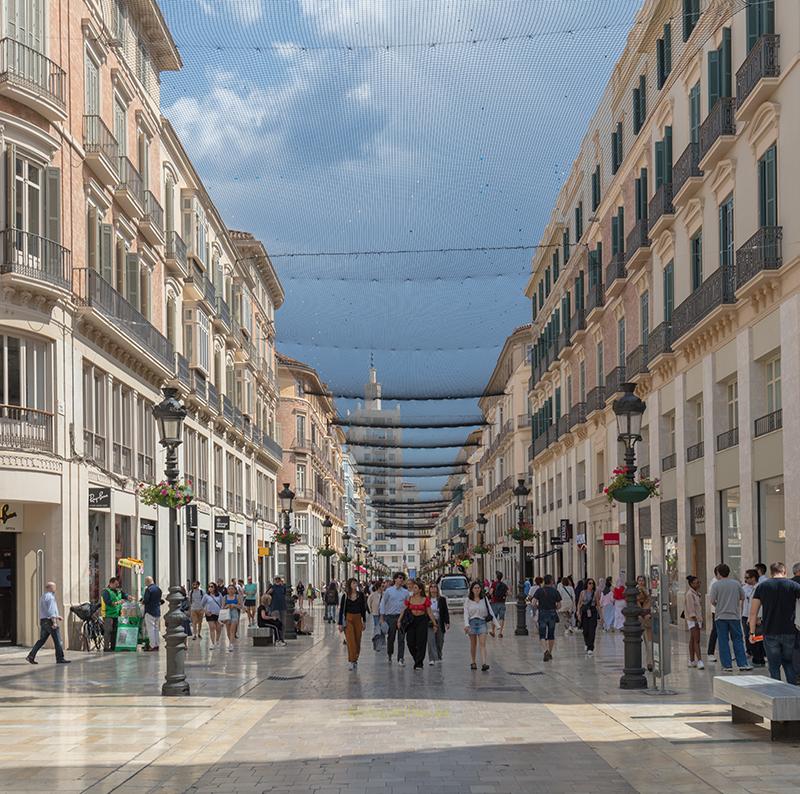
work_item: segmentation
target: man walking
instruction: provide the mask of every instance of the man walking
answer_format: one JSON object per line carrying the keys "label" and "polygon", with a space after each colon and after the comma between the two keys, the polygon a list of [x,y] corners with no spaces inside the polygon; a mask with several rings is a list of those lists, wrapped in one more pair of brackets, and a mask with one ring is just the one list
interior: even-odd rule
{"label": "man walking", "polygon": [[270,598],[270,616],[281,622],[278,628],[278,645],[285,646],[284,628],[286,625],[286,612],[287,608],[286,599],[286,587],[281,576],[276,576],[274,582],[268,591]]}
{"label": "man walking", "polygon": [[142,601],[144,608],[144,617],[145,625],[149,641],[149,646],[148,651],[159,651],[159,638],[162,596],[162,590],[154,582],[153,577],[147,576],[144,581],[145,585]]}
{"label": "man walking", "polygon": [[795,617],[797,606],[797,600],[800,596],[800,583],[787,578],[785,564],[779,562],[770,564],[770,578],[757,585],[752,597],[749,620],[751,639],[758,633],[758,611],[762,609],[762,625],[763,639],[770,675],[774,680],[781,680],[781,666],[783,668],[787,684],[797,684],[797,671],[794,666],[793,657],[796,639]]}
{"label": "man walking", "polygon": [[395,572],[393,579],[393,585],[385,589],[380,604],[380,624],[387,623],[388,627],[387,649],[389,662],[391,662],[396,638],[398,643],[397,660],[399,665],[404,666],[405,634],[398,627],[398,621],[405,608],[405,601],[410,598],[410,592],[405,586],[406,575],[401,572]]}
{"label": "man walking", "polygon": [[715,622],[719,647],[719,654],[723,672],[732,672],[732,664],[729,640],[732,644],[738,670],[747,671],[754,669],[748,662],[744,644],[741,620],[742,605],[746,595],[740,582],[730,578],[730,567],[723,562],[717,569],[719,578],[712,583],[709,594],[711,603],[715,608]]}
{"label": "man walking", "polygon": [[130,597],[121,590],[119,579],[114,576],[109,579],[108,586],[102,592],[101,596],[103,608],[104,638],[104,652],[115,651],[118,624],[123,602]]}
{"label": "man walking", "polygon": [[503,580],[503,573],[497,570],[495,580],[491,585],[490,594],[492,609],[499,623],[499,638],[503,638],[504,627],[506,611],[506,601],[508,593],[508,586]]}
{"label": "man walking", "polygon": [[47,582],[44,592],[40,598],[39,605],[40,637],[25,659],[31,664],[39,664],[34,658],[50,636],[52,637],[55,649],[56,662],[60,664],[66,664],[70,661],[65,659],[59,624],[62,620],[58,608],[55,595],[56,587],[55,582]]}
{"label": "man walking", "polygon": [[534,603],[538,609],[538,628],[540,641],[544,651],[543,662],[551,661],[555,642],[555,628],[557,617],[557,611],[561,602],[561,597],[557,589],[553,586],[554,578],[550,573],[544,576],[543,585],[533,592]]}

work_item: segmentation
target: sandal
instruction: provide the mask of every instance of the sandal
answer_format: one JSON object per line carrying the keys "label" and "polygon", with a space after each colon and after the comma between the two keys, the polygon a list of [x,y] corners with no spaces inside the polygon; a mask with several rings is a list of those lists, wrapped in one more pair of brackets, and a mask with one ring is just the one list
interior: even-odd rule
{"label": "sandal", "polygon": [[471,670],[477,670],[477,665],[476,663],[472,663],[470,667]]}

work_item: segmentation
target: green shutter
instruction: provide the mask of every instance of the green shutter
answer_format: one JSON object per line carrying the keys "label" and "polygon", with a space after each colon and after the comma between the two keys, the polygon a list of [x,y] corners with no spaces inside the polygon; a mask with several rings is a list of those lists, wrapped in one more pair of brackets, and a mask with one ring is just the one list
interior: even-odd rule
{"label": "green shutter", "polygon": [[664,40],[659,38],[656,43],[657,69],[657,86],[660,90],[663,86],[666,78]]}
{"label": "green shutter", "polygon": [[[15,172],[16,150],[14,143],[7,143],[5,157],[5,205],[6,209],[5,224],[6,229],[13,229],[16,225],[16,187]],[[5,262],[15,262],[14,250],[16,235],[8,232],[5,236]]]}
{"label": "green shutter", "polygon": [[624,158],[623,147],[623,126],[621,122],[617,122],[617,136],[616,140],[617,150],[617,158],[618,168],[622,163]]}
{"label": "green shutter", "polygon": [[672,65],[671,60],[671,23],[667,22],[664,27],[663,32],[664,64],[664,77],[666,78],[670,74]]}
{"label": "green shutter", "polygon": [[747,40],[747,48],[748,52],[754,47],[761,35],[761,5],[764,0],[747,0],[746,20]]}
{"label": "green shutter", "polygon": [[138,311],[140,308],[140,292],[139,269],[139,255],[134,253],[128,253],[125,258],[126,266],[126,298],[131,305]]}
{"label": "green shutter", "polygon": [[623,253],[625,244],[625,234],[624,211],[624,207],[620,206],[617,214],[618,222],[618,240],[619,242],[618,253]]}
{"label": "green shutter", "polygon": [[759,217],[760,227],[777,226],[777,192],[776,149],[773,145],[759,161]]}
{"label": "green shutter", "polygon": [[47,167],[45,171],[45,232],[47,239],[57,243],[61,242],[61,173],[59,168]]}
{"label": "green shutter", "polygon": [[639,114],[640,126],[644,125],[647,116],[646,101],[646,77],[642,75],[639,82],[639,101],[640,105]]}
{"label": "green shutter", "polygon": [[699,138],[701,98],[700,84],[699,82],[690,90],[690,140],[693,145],[699,143]]}
{"label": "green shutter", "polygon": [[672,182],[673,161],[672,126],[666,126],[664,132],[664,178],[665,182],[670,183]]}
{"label": "green shutter", "polygon": [[760,32],[761,35],[772,35],[775,31],[775,13],[774,0],[762,0],[761,7]]}
{"label": "green shutter", "polygon": [[616,254],[620,249],[620,239],[619,220],[617,216],[612,216],[611,222],[612,256]]}
{"label": "green shutter", "polygon": [[727,27],[722,29],[722,45],[720,49],[720,73],[719,90],[722,97],[732,97],[732,57],[731,28]]}
{"label": "green shutter", "polygon": [[655,146],[656,185],[656,189],[666,182],[664,148],[664,141],[656,141]]}
{"label": "green shutter", "polygon": [[640,200],[641,202],[638,215],[637,220],[647,219],[648,211],[648,173],[646,168],[642,168],[640,172],[640,176],[639,180],[640,184]]}
{"label": "green shutter", "polygon": [[720,52],[717,50],[713,50],[708,53],[708,111],[711,112],[720,95]]}
{"label": "green shutter", "polygon": [[640,113],[639,89],[633,89],[632,94],[632,109],[633,129],[635,136],[641,128]]}
{"label": "green shutter", "polygon": [[674,265],[672,261],[665,266],[663,273],[664,321],[671,322],[674,303]]}
{"label": "green shutter", "polygon": [[99,269],[100,275],[109,285],[113,285],[114,230],[112,224],[101,224],[100,231],[100,242]]}

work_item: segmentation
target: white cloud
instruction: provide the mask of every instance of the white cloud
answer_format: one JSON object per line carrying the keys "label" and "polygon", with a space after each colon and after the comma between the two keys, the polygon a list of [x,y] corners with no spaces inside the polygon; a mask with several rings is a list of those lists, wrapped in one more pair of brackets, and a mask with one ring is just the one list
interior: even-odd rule
{"label": "white cloud", "polygon": [[229,16],[244,25],[251,25],[258,21],[262,18],[264,10],[264,0],[200,0],[200,5],[203,11],[209,16],[224,15]]}

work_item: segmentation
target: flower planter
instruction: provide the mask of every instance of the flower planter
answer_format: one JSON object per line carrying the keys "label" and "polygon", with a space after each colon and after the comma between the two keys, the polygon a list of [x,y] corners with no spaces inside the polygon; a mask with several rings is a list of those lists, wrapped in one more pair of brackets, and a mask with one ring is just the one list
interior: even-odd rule
{"label": "flower planter", "polygon": [[318,555],[325,558],[332,557],[337,553],[335,549],[327,548],[321,548],[317,550]]}
{"label": "flower planter", "polygon": [[644,485],[638,484],[629,484],[616,488],[611,495],[613,500],[624,503],[639,503],[651,497],[651,489]]}

